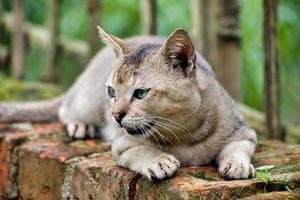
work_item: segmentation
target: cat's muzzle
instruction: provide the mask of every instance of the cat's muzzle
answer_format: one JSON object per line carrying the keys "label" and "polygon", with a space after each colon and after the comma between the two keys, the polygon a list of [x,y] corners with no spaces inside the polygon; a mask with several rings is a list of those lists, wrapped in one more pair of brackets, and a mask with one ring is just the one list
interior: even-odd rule
{"label": "cat's muzzle", "polygon": [[137,127],[133,129],[131,128],[125,128],[127,132],[131,135],[139,135],[146,134],[147,132],[151,130],[151,129],[154,125],[154,123],[152,122],[148,122],[150,123],[145,124],[141,127]]}

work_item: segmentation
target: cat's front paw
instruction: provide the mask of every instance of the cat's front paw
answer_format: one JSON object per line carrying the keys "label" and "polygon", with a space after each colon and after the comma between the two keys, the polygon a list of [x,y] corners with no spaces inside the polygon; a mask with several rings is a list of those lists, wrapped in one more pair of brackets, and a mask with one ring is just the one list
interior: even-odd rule
{"label": "cat's front paw", "polygon": [[180,167],[180,162],[172,155],[163,155],[157,160],[151,163],[151,165],[146,167],[145,171],[145,175],[151,180],[153,181],[165,179],[170,177],[174,175],[179,167]]}
{"label": "cat's front paw", "polygon": [[234,159],[228,159],[221,162],[220,163],[219,167],[219,171],[222,176],[227,179],[244,179],[251,178],[255,176],[255,169],[252,164],[248,163],[250,162],[236,160]]}
{"label": "cat's front paw", "polygon": [[66,128],[69,136],[74,139],[94,138],[96,134],[96,127],[92,125],[90,125],[79,123],[70,123],[66,125]]}

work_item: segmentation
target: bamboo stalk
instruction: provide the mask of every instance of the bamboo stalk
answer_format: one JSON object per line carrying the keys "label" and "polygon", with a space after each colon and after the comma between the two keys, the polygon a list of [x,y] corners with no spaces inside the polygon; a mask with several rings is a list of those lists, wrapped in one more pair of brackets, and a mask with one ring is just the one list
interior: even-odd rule
{"label": "bamboo stalk", "polygon": [[[4,27],[2,22],[0,20],[0,42],[2,42],[4,35]],[[0,19],[2,19],[3,15],[3,2],[4,1],[0,0]]]}
{"label": "bamboo stalk", "polygon": [[23,0],[14,0],[13,3],[14,8],[13,12],[14,16],[13,29],[12,53],[12,73],[14,78],[19,80],[20,79],[24,78],[24,64],[25,44],[23,26],[23,22],[24,14],[23,10],[24,10]]}
{"label": "bamboo stalk", "polygon": [[205,53],[205,33],[204,24],[206,24],[205,21],[207,19],[207,15],[205,15],[204,8],[207,8],[207,4],[205,4],[205,0],[192,0],[191,3],[191,12],[192,18],[191,16],[192,32],[192,38],[197,50],[204,55]]}
{"label": "bamboo stalk", "polygon": [[280,114],[280,81],[279,62],[278,39],[278,33],[277,10],[277,0],[263,0],[264,14],[264,75],[265,84],[264,82],[265,107],[265,110],[267,123],[267,135],[269,139],[277,139],[284,140],[284,135],[282,132]]}
{"label": "bamboo stalk", "polygon": [[58,54],[59,32],[59,17],[60,13],[59,9],[59,0],[50,0],[49,3],[49,14],[48,18],[49,22],[48,21],[49,31],[49,37],[50,41],[49,45],[47,49],[47,58],[46,71],[44,75],[43,80],[49,82],[53,82],[57,81],[57,71],[56,67]]}
{"label": "bamboo stalk", "polygon": [[149,35],[154,35],[156,32],[156,0],[140,0],[140,13],[142,25],[142,29],[144,34]]}
{"label": "bamboo stalk", "polygon": [[99,45],[101,44],[100,41],[96,27],[100,24],[100,20],[101,4],[99,0],[88,0],[87,3],[87,9],[89,16],[89,36],[88,40],[90,52],[89,58],[91,58],[94,56],[101,46]]}
{"label": "bamboo stalk", "polygon": [[191,2],[192,18],[192,36],[197,48],[208,60],[213,66],[219,81],[220,81],[229,94],[236,100],[240,100],[240,73],[239,69],[240,65],[240,41],[239,18],[239,0],[194,0]]}

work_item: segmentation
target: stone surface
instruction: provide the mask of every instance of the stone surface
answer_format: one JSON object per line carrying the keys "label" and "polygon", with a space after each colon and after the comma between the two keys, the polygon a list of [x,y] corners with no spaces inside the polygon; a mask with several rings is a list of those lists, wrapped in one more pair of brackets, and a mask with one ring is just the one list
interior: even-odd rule
{"label": "stone surface", "polygon": [[28,140],[38,138],[43,135],[50,135],[62,131],[62,125],[59,123],[46,124],[48,125],[40,126],[41,125],[36,126],[34,130],[28,131],[17,129],[15,125],[10,125],[0,124],[0,197],[7,197],[12,198],[16,196],[17,192],[13,182],[17,181],[16,180],[17,170],[16,172],[17,158],[18,146],[27,141]]}
{"label": "stone surface", "polygon": [[291,193],[287,192],[269,192],[271,193],[260,194],[246,197],[241,199],[242,200],[287,200],[300,199],[300,193],[298,192]]}
{"label": "stone surface", "polygon": [[[300,199],[300,146],[284,144],[276,141],[264,141],[259,143],[253,162],[258,169],[256,178],[243,180],[226,181],[218,174],[216,166],[211,166],[180,168],[174,178],[159,182],[152,182],[129,170],[116,166],[111,156],[108,145],[96,140],[72,141],[66,134],[58,122],[44,125],[33,125],[34,130],[29,130],[28,126],[15,126],[0,124],[0,199],[14,198],[19,199],[89,199],[134,199],[138,200],[143,199],[231,199],[288,199]],[[27,131],[18,129],[27,127]]]}
{"label": "stone surface", "polygon": [[73,158],[92,154],[90,153],[109,151],[109,145],[101,144],[95,141],[88,141],[66,142],[46,140],[36,140],[38,141],[27,142],[20,147],[19,158],[19,174],[18,178],[19,186],[19,195],[24,199],[61,199],[62,186],[65,179],[65,175],[67,166],[67,161]]}
{"label": "stone surface", "polygon": [[[264,141],[259,144],[257,150],[254,161],[256,167],[268,167],[271,169],[257,171],[268,177],[267,180],[258,177],[253,179],[226,181],[218,174],[216,166],[212,166],[192,168],[181,168],[174,178],[158,183],[152,183],[144,178],[140,179],[137,183],[135,199],[220,199],[237,199],[249,196],[265,199],[280,196],[282,193],[272,193],[272,191],[281,191],[294,190],[300,187],[300,149],[299,145],[288,145],[275,141]],[[270,194],[260,196],[256,194],[270,192]]]}
{"label": "stone surface", "polygon": [[111,155],[108,153],[104,153],[94,158],[81,161],[75,165],[75,171],[72,182],[74,195],[80,200],[99,199],[132,199],[135,193],[135,187],[136,183],[140,176],[138,174],[123,168],[117,167],[113,161]]}

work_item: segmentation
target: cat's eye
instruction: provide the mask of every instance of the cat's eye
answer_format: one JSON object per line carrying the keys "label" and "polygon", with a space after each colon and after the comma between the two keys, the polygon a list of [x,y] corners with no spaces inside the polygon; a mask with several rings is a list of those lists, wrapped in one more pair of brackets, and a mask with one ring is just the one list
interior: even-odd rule
{"label": "cat's eye", "polygon": [[148,93],[150,89],[142,88],[138,89],[137,88],[134,92],[133,97],[139,99],[143,99]]}
{"label": "cat's eye", "polygon": [[109,98],[113,98],[116,97],[116,93],[114,88],[110,86],[108,86],[107,89],[107,93],[109,97]]}

